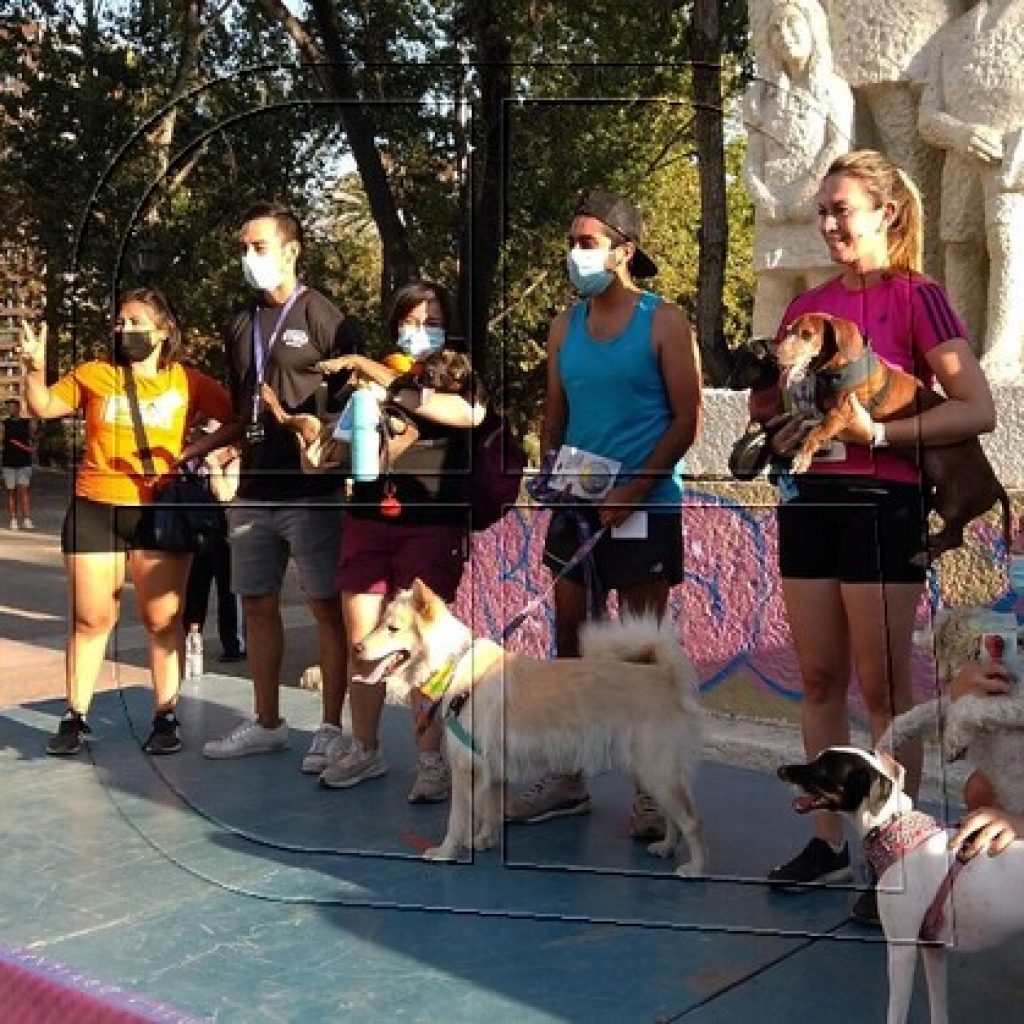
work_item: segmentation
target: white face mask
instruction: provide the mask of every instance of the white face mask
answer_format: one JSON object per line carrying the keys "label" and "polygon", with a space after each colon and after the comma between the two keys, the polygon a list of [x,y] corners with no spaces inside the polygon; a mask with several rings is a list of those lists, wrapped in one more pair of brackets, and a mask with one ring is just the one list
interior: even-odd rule
{"label": "white face mask", "polygon": [[568,253],[567,262],[568,276],[573,287],[584,297],[591,297],[602,293],[608,288],[614,276],[613,272],[604,267],[609,256],[610,249],[586,249],[575,247]]}
{"label": "white face mask", "polygon": [[272,291],[282,283],[283,276],[280,268],[278,256],[273,253],[260,254],[250,249],[244,256],[242,262],[244,276],[246,281],[251,287],[264,291]]}
{"label": "white face mask", "polygon": [[445,333],[444,328],[408,325],[400,327],[396,343],[399,350],[416,359],[440,351],[445,343]]}

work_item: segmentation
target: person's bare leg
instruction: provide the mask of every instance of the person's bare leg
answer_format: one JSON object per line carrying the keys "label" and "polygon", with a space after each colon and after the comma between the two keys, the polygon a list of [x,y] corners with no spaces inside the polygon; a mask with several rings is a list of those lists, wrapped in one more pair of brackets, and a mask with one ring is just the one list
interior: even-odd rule
{"label": "person's bare leg", "polygon": [[[386,693],[385,684],[363,684],[349,679],[349,693],[354,737],[368,750],[377,749],[379,724]],[[341,597],[344,625],[349,644],[348,670],[350,674],[355,661],[351,648],[370,633],[377,625],[385,599],[384,595],[344,592]]]}
{"label": "person's bare leg", "polygon": [[[890,583],[884,584],[844,584],[842,588],[843,602],[846,608],[854,664],[868,713],[873,742],[880,738],[894,716],[909,710],[914,704],[911,667],[913,632],[916,610],[922,594],[922,583]],[[905,790],[912,799],[916,799],[920,782],[923,754],[921,740],[913,740],[901,744],[894,754],[906,770]]]}
{"label": "person's bare leg", "polygon": [[[809,761],[828,746],[849,743],[849,727],[847,696],[850,673],[850,644],[840,585],[837,580],[782,578],[782,590],[789,626],[802,680],[801,722],[805,751]],[[820,837],[836,846],[843,841],[843,825],[837,814],[819,813],[814,816],[814,831]]]}
{"label": "person's bare leg", "polygon": [[139,550],[131,552],[129,564],[138,599],[140,618],[148,633],[149,657],[154,689],[155,710],[158,714],[171,710],[177,702],[184,662],[184,633],[182,615],[185,588],[192,559],[191,555]]}
{"label": "person's bare leg", "polygon": [[277,728],[280,724],[279,686],[284,644],[283,624],[281,616],[279,598],[277,594],[243,597],[248,663],[254,686],[255,713],[259,724],[268,729]]}
{"label": "person's bare leg", "polygon": [[17,489],[21,499],[22,518],[25,520],[31,520],[30,485],[25,484]]}
{"label": "person's bare leg", "polygon": [[118,619],[121,594],[125,579],[126,557],[124,552],[69,554],[64,559],[68,583],[70,628],[66,651],[65,671],[67,703],[72,709],[83,715],[87,712],[102,668],[108,639]]}
{"label": "person's bare leg", "polygon": [[307,604],[317,624],[318,655],[322,681],[323,722],[341,726],[342,712],[347,683],[348,646],[340,598],[336,596],[325,599],[307,599]]}

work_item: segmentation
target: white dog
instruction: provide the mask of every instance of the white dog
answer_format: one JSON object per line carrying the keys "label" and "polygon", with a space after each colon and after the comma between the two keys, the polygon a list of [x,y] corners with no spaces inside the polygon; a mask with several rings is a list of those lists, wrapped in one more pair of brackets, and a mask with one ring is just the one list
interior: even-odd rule
{"label": "white dog", "polygon": [[846,815],[864,839],[866,853],[878,871],[878,906],[888,945],[889,1000],[887,1024],[903,1024],[909,1011],[919,942],[924,962],[932,1024],[946,1024],[948,1017],[946,982],[946,942],[968,952],[996,946],[1024,928],[1024,841],[1016,841],[996,857],[980,855],[966,862],[952,859],[947,846],[952,833],[914,809],[910,798],[902,791],[904,770],[889,756],[849,747],[831,747],[809,764],[781,766],[778,776],[802,790],[794,806],[801,813],[825,809]]}
{"label": "white dog", "polygon": [[377,628],[354,648],[366,682],[400,681],[409,689],[447,678],[439,710],[446,722],[446,750],[454,779],[448,831],[440,846],[425,851],[426,858],[451,860],[462,848],[489,849],[497,840],[502,819],[503,782],[508,779],[536,777],[540,772],[595,772],[622,767],[655,799],[667,817],[667,836],[647,848],[654,856],[671,857],[683,835],[691,858],[676,869],[680,876],[697,876],[704,870],[705,854],[690,778],[700,753],[701,716],[695,693],[696,675],[673,635],[650,618],[587,625],[581,637],[582,658],[549,661],[511,654],[490,640],[474,640],[468,627],[455,618],[441,599],[418,580],[388,605]]}
{"label": "white dog", "polygon": [[906,740],[920,736],[934,738],[941,734],[944,757],[951,761],[965,756],[972,769],[982,771],[990,782],[1000,806],[1011,812],[1024,814],[1024,698],[1013,696],[981,696],[969,694],[953,702],[945,698],[938,698],[921,704],[895,718],[878,744],[879,750],[891,750]]}

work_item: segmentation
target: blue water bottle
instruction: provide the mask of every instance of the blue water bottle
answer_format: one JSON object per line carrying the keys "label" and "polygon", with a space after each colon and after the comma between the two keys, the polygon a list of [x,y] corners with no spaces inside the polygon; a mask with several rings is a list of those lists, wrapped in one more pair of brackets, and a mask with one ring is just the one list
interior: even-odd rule
{"label": "blue water bottle", "polygon": [[358,482],[371,482],[379,478],[380,470],[380,415],[378,403],[370,391],[365,388],[358,388],[351,397],[352,417],[351,466],[353,479]]}

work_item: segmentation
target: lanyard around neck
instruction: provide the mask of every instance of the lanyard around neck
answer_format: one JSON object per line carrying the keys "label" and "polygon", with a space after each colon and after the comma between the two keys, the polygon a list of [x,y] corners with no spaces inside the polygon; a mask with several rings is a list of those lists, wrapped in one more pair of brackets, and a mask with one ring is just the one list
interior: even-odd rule
{"label": "lanyard around neck", "polygon": [[305,289],[303,284],[298,284],[280,310],[268,339],[264,344],[260,322],[260,309],[253,310],[252,330],[253,358],[256,377],[256,385],[253,396],[254,414],[259,412],[261,388],[265,378],[266,365],[283,326],[295,302]]}

